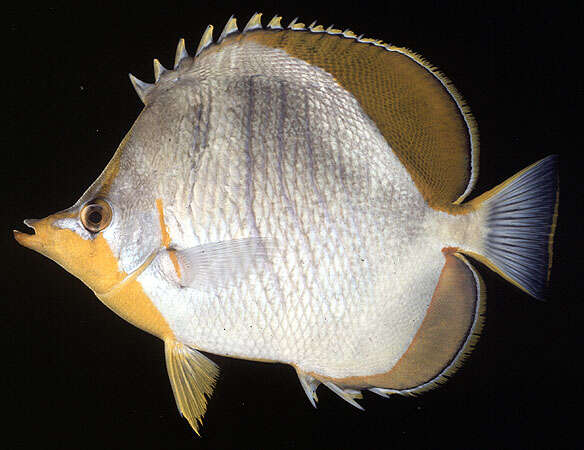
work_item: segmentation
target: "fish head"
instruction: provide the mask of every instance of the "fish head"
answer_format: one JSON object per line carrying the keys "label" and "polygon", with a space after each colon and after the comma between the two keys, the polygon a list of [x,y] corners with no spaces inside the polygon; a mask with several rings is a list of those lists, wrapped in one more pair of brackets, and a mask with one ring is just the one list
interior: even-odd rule
{"label": "fish head", "polygon": [[36,251],[51,259],[82,281],[99,296],[110,291],[145,263],[160,245],[160,228],[154,200],[150,201],[147,183],[140,182],[140,190],[136,190],[136,170],[144,172],[143,168],[125,162],[127,158],[124,153],[132,152],[139,145],[131,129],[104,171],[74,205],[69,208],[40,219],[26,219],[24,223],[35,231],[31,234],[14,230],[14,236],[19,244]]}
{"label": "fish head", "polygon": [[105,199],[96,199],[83,205],[70,208],[48,216],[42,219],[28,219],[23,222],[35,231],[31,234],[14,230],[14,236],[18,243],[39,253],[51,259],[82,281],[93,290],[97,292],[103,292],[109,290],[123,279],[125,275],[120,269],[116,258],[102,231],[111,223],[113,213],[110,204]]}

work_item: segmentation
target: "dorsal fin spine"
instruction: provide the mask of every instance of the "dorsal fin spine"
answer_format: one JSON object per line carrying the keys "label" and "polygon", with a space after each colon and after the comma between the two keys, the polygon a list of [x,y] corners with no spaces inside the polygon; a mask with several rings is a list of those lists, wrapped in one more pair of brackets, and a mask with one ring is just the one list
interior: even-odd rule
{"label": "dorsal fin spine", "polygon": [[155,85],[153,84],[147,83],[140,80],[130,73],[129,76],[131,82],[136,92],[144,104],[147,104],[147,98],[149,93],[151,92]]}
{"label": "dorsal fin spine", "polygon": [[163,73],[167,72],[167,69],[160,63],[158,59],[155,58],[153,61],[155,80],[155,82],[158,82],[160,78]]}
{"label": "dorsal fin spine", "polygon": [[196,52],[195,57],[200,55],[201,52],[208,47],[213,43],[213,27],[212,25],[208,25],[205,31],[202,36],[201,40],[197,48]]}
{"label": "dorsal fin spine", "polygon": [[282,18],[283,17],[275,15],[270,21],[267,26],[268,29],[276,29],[280,30],[283,29],[281,22]]}
{"label": "dorsal fin spine", "polygon": [[263,29],[261,22],[261,19],[262,13],[254,13],[246,25],[243,30],[243,33],[251,31],[258,29]]}
{"label": "dorsal fin spine", "polygon": [[237,25],[236,18],[232,15],[227,22],[218,40],[217,39],[217,43],[220,43],[228,36],[239,31]]}
{"label": "dorsal fin spine", "polygon": [[304,23],[297,22],[298,18],[297,16],[295,19],[291,21],[287,28],[293,30],[305,30],[308,28],[306,28]]}
{"label": "dorsal fin spine", "polygon": [[183,38],[181,38],[178,43],[177,48],[175,53],[174,70],[176,70],[179,66],[182,60],[189,57],[185,47],[185,42]]}

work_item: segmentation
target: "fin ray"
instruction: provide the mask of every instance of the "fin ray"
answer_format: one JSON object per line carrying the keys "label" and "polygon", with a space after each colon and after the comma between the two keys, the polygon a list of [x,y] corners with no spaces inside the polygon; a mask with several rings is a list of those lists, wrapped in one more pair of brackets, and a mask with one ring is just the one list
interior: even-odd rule
{"label": "fin ray", "polygon": [[267,46],[284,50],[291,56],[301,59],[330,73],[341,86],[354,95],[412,177],[414,182],[426,200],[433,208],[448,211],[452,209],[452,204],[460,203],[470,193],[478,174],[478,134],[475,122],[461,96],[448,79],[438,70],[417,54],[406,49],[371,39],[357,39],[354,32],[327,27],[325,36],[293,20],[286,29],[276,33],[260,29],[241,38],[241,43],[248,39]]}
{"label": "fin ray", "polygon": [[[408,349],[397,363],[388,373],[365,377],[367,384],[373,387],[372,392],[384,396],[395,394],[416,394],[433,388],[441,384],[460,367],[465,358],[473,349],[482,327],[486,296],[485,286],[479,274],[464,256],[458,253],[448,253],[446,257],[446,261],[426,316]],[[453,327],[450,321],[451,317],[457,317],[457,323]]]}
{"label": "fin ray", "polygon": [[316,391],[321,382],[312,376],[297,370],[297,374],[299,378],[302,387],[308,399],[314,408],[318,407],[317,406],[318,399]]}
{"label": "fin ray", "polygon": [[352,389],[343,389],[338,386],[334,382],[328,381],[324,381],[323,384],[340,397],[348,403],[358,409],[364,412],[364,408],[360,404],[355,401],[356,398],[363,398],[359,391]]}
{"label": "fin ray", "polygon": [[216,364],[197,351],[175,340],[165,340],[165,353],[166,365],[177,407],[182,416],[187,420],[195,432],[199,435],[199,427],[202,423],[202,418],[206,411],[207,405],[207,398],[211,396],[219,373],[219,369]]}
{"label": "fin ray", "polygon": [[470,204],[476,209],[485,208],[487,228],[484,256],[471,252],[465,252],[486,265],[510,282],[537,299],[543,298],[551,268],[553,251],[553,241],[556,227],[559,193],[559,184],[557,156],[551,155],[531,165],[500,185],[473,200]]}
{"label": "fin ray", "polygon": [[233,285],[240,279],[245,277],[254,264],[264,262],[273,252],[275,248],[271,239],[259,238],[245,238],[226,241],[213,242],[174,252],[180,268],[180,277],[179,284],[184,287],[190,287],[204,290],[213,287],[228,287]]}

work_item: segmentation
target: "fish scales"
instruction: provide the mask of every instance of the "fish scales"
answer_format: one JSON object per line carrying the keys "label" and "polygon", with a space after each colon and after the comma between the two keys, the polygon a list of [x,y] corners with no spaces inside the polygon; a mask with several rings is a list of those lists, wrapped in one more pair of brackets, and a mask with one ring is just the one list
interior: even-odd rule
{"label": "fish scales", "polygon": [[[211,61],[205,63],[218,68],[217,75],[203,78],[196,72],[183,75],[189,94],[199,85],[202,92],[210,85],[225,96],[215,95],[210,122],[202,126],[210,128],[208,148],[222,150],[204,151],[196,157],[201,165],[194,190],[196,218],[188,217],[194,224],[195,241],[180,234],[180,230],[169,225],[169,232],[178,250],[210,241],[223,241],[249,235],[270,236],[278,247],[286,248],[290,252],[271,262],[273,268],[257,275],[262,290],[238,285],[228,290],[220,301],[199,302],[204,293],[193,292],[189,313],[180,312],[170,323],[180,323],[188,316],[191,320],[173,329],[182,341],[212,352],[243,357],[291,362],[306,370],[334,377],[354,376],[371,369],[365,365],[371,359],[372,371],[383,372],[392,366],[409,342],[403,342],[390,357],[364,355],[360,327],[377,329],[375,351],[381,346],[391,349],[394,326],[367,325],[373,316],[385,317],[391,304],[400,304],[400,294],[393,302],[381,288],[377,293],[365,291],[384,266],[398,281],[405,264],[399,265],[404,242],[415,241],[423,230],[424,217],[431,212],[403,169],[401,174],[394,173],[400,165],[370,120],[360,112],[357,102],[336,86],[330,76],[319,69],[301,62],[283,65],[273,54],[281,51],[245,48],[221,53],[222,64]],[[172,296],[167,285],[151,286],[149,272],[142,274],[147,293],[167,318],[178,310],[171,297],[183,302],[181,290]],[[171,223],[185,223],[189,212],[172,191],[174,187],[163,182],[158,195],[175,210]],[[426,308],[435,285],[435,281],[423,292],[417,319]],[[352,259],[329,242],[329,228],[349,250]],[[178,101],[174,95],[168,101],[193,110],[191,100]],[[216,211],[220,211],[225,224],[238,224],[234,227],[217,227]],[[442,265],[441,243],[435,242],[435,260]],[[396,313],[402,325],[416,327],[417,323]],[[227,204],[235,205],[234,216],[224,215]],[[368,236],[367,229],[382,229],[381,235]],[[178,152],[175,143],[160,153]],[[240,61],[255,61],[257,66],[243,67]],[[185,170],[193,164],[185,150]],[[242,67],[238,72],[225,75],[230,67]],[[221,189],[216,180],[226,180],[227,189]],[[265,134],[264,129],[275,130],[274,137]],[[313,229],[322,230],[319,236],[310,235]],[[382,329],[388,330],[387,337],[378,336]],[[324,132],[319,125],[324,122],[329,125]],[[386,168],[372,174],[372,167]],[[309,281],[304,273],[316,273]],[[373,214],[368,212],[371,205],[377,207]],[[218,334],[210,333],[211,329],[225,331]],[[353,338],[340,339],[346,332]]]}
{"label": "fish scales", "polygon": [[178,408],[197,433],[218,373],[216,365],[196,350],[241,358],[292,364],[311,403],[316,406],[316,389],[322,383],[355,407],[362,388],[382,395],[419,393],[439,384],[461,364],[480,331],[485,304],[485,286],[465,254],[477,259],[526,292],[541,298],[549,270],[557,210],[557,158],[551,155],[470,202],[461,203],[473,187],[478,171],[478,137],[473,119],[449,81],[414,52],[358,37],[352,33],[293,23],[290,30],[282,30],[276,17],[264,31],[259,15],[254,15],[241,34],[231,18],[217,45],[212,43],[212,26],[204,34],[195,58],[188,57],[183,39],[179,43],[174,70],[165,70],[156,59],[154,86],[130,77],[145,107],[102,174],[72,207],[43,219],[24,221],[36,231],[32,236],[15,230],[16,240],[48,256],[85,282],[101,301],[126,320],[164,340],[167,368]]}

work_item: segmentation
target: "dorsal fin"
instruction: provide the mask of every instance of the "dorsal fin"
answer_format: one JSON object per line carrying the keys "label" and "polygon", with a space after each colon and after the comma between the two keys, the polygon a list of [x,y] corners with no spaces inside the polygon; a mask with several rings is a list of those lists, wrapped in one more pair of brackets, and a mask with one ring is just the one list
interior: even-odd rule
{"label": "dorsal fin", "polygon": [[133,75],[132,74],[128,74],[131,82],[136,92],[143,103],[146,104],[147,102],[147,98],[150,93],[154,88],[154,84],[147,83],[140,80]]}
{"label": "dorsal fin", "polygon": [[186,50],[185,41],[182,37],[179,41],[175,54],[174,70],[176,70],[179,66],[182,60],[189,57],[189,56]]}
{"label": "dorsal fin", "polygon": [[204,50],[210,46],[213,42],[213,27],[212,25],[208,25],[204,33],[203,34],[196,51],[195,56],[197,56]]}
{"label": "dorsal fin", "polygon": [[155,83],[159,81],[161,75],[167,71],[167,69],[160,63],[158,59],[154,59],[153,62],[155,79]]}
{"label": "dorsal fin", "polygon": [[360,39],[350,30],[343,31],[329,27],[324,33],[316,31],[316,26],[306,29],[303,25],[293,21],[285,30],[258,30],[239,37],[241,43],[251,40],[267,46],[284,50],[290,55],[317,66],[331,74],[340,85],[353,94],[376,125],[400,160],[407,168],[418,188],[430,206],[443,210],[450,210],[453,203],[459,203],[470,193],[478,172],[478,136],[474,122],[460,96],[449,81],[438,71],[418,55],[406,49],[395,47],[374,39]]}
{"label": "dorsal fin", "polygon": [[[445,76],[416,53],[374,39],[358,36],[348,29],[325,28],[313,21],[308,28],[295,19],[285,28],[281,26],[281,16],[275,16],[264,29],[261,24],[261,14],[255,13],[242,32],[238,33],[235,18],[231,17],[216,44],[212,40],[213,26],[208,26],[195,53],[195,59],[203,53],[220,50],[225,46],[250,41],[286,51],[291,57],[299,58],[330,73],[338,83],[356,98],[410,174],[414,182],[429,205],[437,209],[452,212],[458,211],[452,204],[460,204],[472,189],[478,174],[478,134],[475,122],[457,91]],[[133,78],[132,83],[144,102],[154,87]]]}

